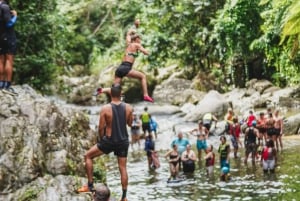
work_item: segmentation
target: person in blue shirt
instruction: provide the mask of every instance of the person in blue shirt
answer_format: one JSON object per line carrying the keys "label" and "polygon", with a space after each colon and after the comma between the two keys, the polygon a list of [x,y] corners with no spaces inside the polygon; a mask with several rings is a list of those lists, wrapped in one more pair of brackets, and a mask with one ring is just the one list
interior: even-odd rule
{"label": "person in blue shirt", "polygon": [[180,160],[182,153],[186,150],[187,146],[188,145],[190,144],[189,140],[185,138],[183,138],[183,134],[182,131],[179,131],[177,137],[177,138],[172,141],[171,146],[173,147],[174,144],[176,144],[178,148],[178,152],[180,156],[179,159],[179,169],[181,169],[181,160]]}
{"label": "person in blue shirt", "polygon": [[152,135],[150,134],[146,137],[145,142],[145,146],[144,150],[145,150],[147,154],[148,164],[149,169],[150,169],[152,164],[153,164],[152,156],[152,152],[154,152],[155,148],[155,143],[152,138]]}
{"label": "person in blue shirt", "polygon": [[157,129],[158,125],[156,120],[154,116],[153,118],[151,115],[150,120],[150,129],[151,133],[154,133],[155,137],[156,140],[157,138]]}

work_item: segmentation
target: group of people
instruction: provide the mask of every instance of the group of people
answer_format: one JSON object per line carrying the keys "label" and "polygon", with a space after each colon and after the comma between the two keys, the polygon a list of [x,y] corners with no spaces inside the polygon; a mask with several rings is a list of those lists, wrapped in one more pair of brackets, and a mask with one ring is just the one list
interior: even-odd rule
{"label": "group of people", "polygon": [[[151,115],[147,112],[148,108],[144,107],[144,111],[139,117],[134,113],[131,105],[124,103],[121,99],[122,90],[121,85],[121,81],[124,76],[136,78],[141,80],[145,101],[153,102],[153,100],[148,94],[145,74],[131,69],[138,52],[141,52],[146,55],[150,53],[142,47],[140,37],[135,30],[130,29],[127,33],[126,38],[127,44],[122,64],[116,69],[114,83],[110,88],[99,88],[96,94],[103,93],[108,93],[111,97],[111,102],[103,106],[101,110],[98,131],[100,137],[100,141],[86,152],[84,156],[87,176],[88,180],[87,184],[76,190],[79,192],[95,192],[93,180],[93,159],[104,154],[108,154],[112,152],[117,156],[118,165],[121,179],[122,193],[121,201],[127,201],[128,174],[127,173],[127,159],[129,144],[130,144],[127,130],[127,126],[131,128],[132,138],[132,143],[139,142],[139,130],[141,126],[145,137],[145,149],[147,156],[149,168],[159,168],[159,163],[151,128]],[[243,131],[241,124],[231,108],[225,116],[226,123],[226,131],[230,136],[232,144],[234,148],[234,157],[238,157],[238,147],[243,146],[240,140],[240,135],[244,130],[245,138],[245,163],[247,163],[247,158],[251,153],[253,162],[257,154],[258,146],[265,141],[265,145],[261,152],[261,159],[263,166],[265,172],[269,171],[274,172],[276,161],[276,153],[279,148],[278,143],[282,147],[281,137],[283,133],[283,126],[282,119],[279,115],[279,111],[275,111],[274,115],[268,110],[268,118],[264,118],[264,113],[259,114],[261,115],[257,119],[251,110],[249,115],[245,120],[246,127]],[[208,145],[207,141],[213,121],[215,121],[215,127],[218,120],[212,113],[207,113],[200,122],[199,120],[198,128],[192,130],[187,133],[197,137],[196,144],[198,155],[193,152],[189,139],[183,138],[183,132],[178,132],[178,138],[173,141],[171,145],[172,149],[164,155],[168,159],[170,170],[170,180],[177,178],[182,165],[183,171],[187,173],[195,171],[195,161],[205,159],[207,173],[210,175],[214,173],[215,155],[212,145]],[[226,135],[220,136],[220,144],[218,149],[221,175],[221,179],[225,181],[229,179],[230,165],[230,146],[226,141]],[[139,25],[139,21],[135,21],[136,29]],[[202,158],[202,151],[205,154]],[[155,136],[157,139],[157,134],[155,131]]]}
{"label": "group of people", "polygon": [[15,91],[11,86],[12,82],[14,55],[16,54],[17,48],[16,34],[14,28],[14,26],[17,20],[17,12],[10,7],[8,0],[0,0],[0,90],[11,95],[18,95]]}
{"label": "group of people", "polygon": [[[134,148],[134,144],[137,143],[139,148],[140,148],[141,145],[140,140],[142,138],[146,138],[150,136],[151,134],[151,139],[152,139],[154,135],[156,140],[159,137],[157,136],[158,130],[158,124],[155,118],[156,117],[151,116],[148,111],[148,107],[146,107],[145,106],[144,111],[139,117],[138,115],[135,111],[133,114],[133,122],[131,128],[131,146],[133,150]],[[141,128],[143,132],[141,135]]]}
{"label": "group of people", "polygon": [[[124,103],[121,99],[122,90],[121,83],[122,79],[124,76],[136,78],[141,80],[144,97],[143,100],[146,101],[153,102],[153,99],[148,95],[146,77],[143,73],[132,69],[132,66],[140,51],[147,56],[149,53],[141,44],[141,38],[136,30],[140,24],[140,20],[135,20],[135,29],[129,29],[126,35],[126,46],[125,53],[121,65],[116,69],[114,81],[113,85],[109,88],[99,88],[95,95],[102,93],[108,93],[111,97],[111,102],[103,106],[101,110],[98,129],[100,140],[84,154],[84,158],[88,182],[77,190],[77,192],[92,192],[95,194],[96,190],[94,185],[93,170],[93,159],[104,154],[108,154],[112,152],[117,156],[118,165],[121,179],[122,193],[121,201],[127,201],[127,188],[128,184],[127,163],[127,158],[129,146],[129,138],[127,130],[127,126],[131,128],[134,133],[138,132],[140,125],[131,105]],[[144,132],[148,131],[148,135],[146,140],[145,149],[148,156],[149,166],[154,165],[155,167],[159,165],[158,161],[150,156],[155,156],[154,145],[150,131],[150,126],[148,121],[150,121],[151,117],[147,112],[147,107],[144,112],[141,116],[142,126]]]}
{"label": "group of people", "polygon": [[[196,165],[196,161],[200,162],[200,164],[203,159],[205,162],[206,171],[208,176],[212,176],[214,172],[215,158],[215,154],[213,149],[213,145],[207,145],[206,140],[208,134],[198,134],[203,135],[200,140],[197,136],[196,146],[198,150],[198,158],[192,148],[191,144],[188,139],[183,137],[183,133],[184,132],[180,131],[177,136],[178,137],[171,142],[172,149],[165,154],[165,156],[168,160],[170,169],[170,176],[169,180],[177,180],[181,166],[184,173],[193,173]],[[228,143],[226,143],[226,137],[221,135],[220,140],[221,142],[218,150],[220,161],[221,175],[220,173],[221,178],[229,174],[229,161],[230,147]],[[204,128],[202,128],[202,120],[199,123],[199,128],[195,130],[200,131]],[[202,158],[201,150],[203,150],[205,155]],[[206,131],[204,132],[208,133],[207,129],[203,126]]]}
{"label": "group of people", "polygon": [[[220,176],[221,180],[226,181],[230,178],[230,159],[231,147],[232,146],[233,155],[234,159],[239,157],[238,151],[239,147],[245,147],[245,155],[244,162],[246,166],[248,158],[251,154],[252,162],[254,165],[256,160],[260,161],[265,173],[274,173],[277,162],[277,155],[278,151],[283,149],[282,141],[283,129],[283,118],[279,115],[279,111],[278,109],[273,112],[269,109],[265,112],[267,113],[266,118],[264,112],[260,112],[258,116],[255,115],[253,111],[250,111],[246,118],[240,121],[231,108],[229,108],[227,113],[224,118],[226,122],[225,133],[220,136],[220,144],[217,150],[219,155],[220,169]],[[207,117],[210,116],[210,121],[206,121],[208,126],[204,126],[204,118],[198,122],[198,127],[186,133],[197,137],[195,145],[198,152],[198,158],[191,148],[191,145],[188,139],[183,137],[183,133],[179,132],[177,137],[171,144],[172,149],[166,153],[165,157],[167,158],[169,162],[171,178],[177,178],[182,163],[183,168],[183,172],[193,172],[195,168],[195,162],[205,160],[205,164],[208,175],[212,175],[215,163],[215,154],[213,150],[213,145],[208,145],[207,140],[209,136],[209,130],[213,121],[218,122],[217,118],[211,114],[203,116]],[[243,144],[239,136],[244,135],[244,142]],[[230,139],[231,145],[227,142],[228,137]]]}
{"label": "group of people", "polygon": [[234,157],[237,158],[238,148],[243,146],[239,136],[244,133],[244,138],[245,156],[244,163],[247,164],[248,157],[251,155],[252,160],[252,164],[255,164],[256,159],[260,160],[263,166],[264,172],[274,172],[276,166],[277,160],[277,153],[283,149],[282,139],[283,133],[283,118],[279,114],[279,109],[277,109],[273,112],[269,107],[266,112],[260,112],[259,115],[255,115],[251,109],[248,115],[243,119],[239,122],[237,117],[233,112],[232,108],[229,108],[225,117],[225,121],[227,122],[225,130],[228,135],[229,133],[234,153]]}

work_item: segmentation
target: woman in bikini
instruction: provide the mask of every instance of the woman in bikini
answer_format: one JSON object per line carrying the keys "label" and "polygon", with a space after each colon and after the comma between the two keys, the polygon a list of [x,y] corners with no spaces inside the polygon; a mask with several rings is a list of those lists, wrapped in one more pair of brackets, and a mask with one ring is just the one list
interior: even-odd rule
{"label": "woman in bikini", "polygon": [[180,157],[177,149],[177,145],[175,143],[172,147],[174,148],[168,152],[167,153],[165,156],[166,158],[170,157],[169,158],[168,160],[170,169],[171,177],[168,179],[170,180],[173,176],[173,179],[176,179],[177,176],[179,171],[179,157]]}
{"label": "woman in bikini", "polygon": [[[116,69],[114,83],[121,83],[123,77],[126,76],[132,78],[140,79],[141,81],[142,88],[143,92],[143,100],[145,101],[154,102],[152,98],[148,95],[147,84],[147,82],[145,74],[136,70],[132,69],[132,67],[136,57],[137,57],[139,52],[141,52],[145,55],[149,55],[149,53],[141,44],[141,39],[139,35],[134,32],[136,31],[130,30],[129,30],[126,36],[126,43],[127,45],[125,50],[125,54],[122,61],[121,65]],[[97,95],[101,93],[110,93],[110,88],[98,88],[97,91],[98,92],[94,95]]]}
{"label": "woman in bikini", "polygon": [[198,152],[198,159],[200,163],[202,156],[202,149],[204,153],[205,152],[207,148],[207,141],[209,132],[205,126],[204,126],[202,121],[200,120],[198,124],[198,128],[196,128],[190,131],[189,134],[196,136],[197,138],[196,144]]}

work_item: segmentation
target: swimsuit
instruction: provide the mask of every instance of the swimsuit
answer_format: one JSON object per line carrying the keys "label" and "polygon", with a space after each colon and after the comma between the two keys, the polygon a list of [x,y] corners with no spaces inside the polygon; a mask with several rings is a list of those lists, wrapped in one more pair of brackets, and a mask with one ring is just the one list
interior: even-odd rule
{"label": "swimsuit", "polygon": [[[178,154],[174,155],[171,154],[170,157],[170,159],[174,159],[178,157]],[[175,166],[177,165],[178,161],[179,160],[175,161],[170,162]]]}
{"label": "swimsuit", "polygon": [[134,58],[138,57],[139,53],[138,55],[138,52],[135,52],[131,53],[133,52],[129,52],[125,55],[130,56]]}
{"label": "swimsuit", "polygon": [[133,64],[129,62],[122,62],[120,66],[116,69],[115,73],[115,77],[123,78],[125,76],[129,73],[132,68],[132,66]]}

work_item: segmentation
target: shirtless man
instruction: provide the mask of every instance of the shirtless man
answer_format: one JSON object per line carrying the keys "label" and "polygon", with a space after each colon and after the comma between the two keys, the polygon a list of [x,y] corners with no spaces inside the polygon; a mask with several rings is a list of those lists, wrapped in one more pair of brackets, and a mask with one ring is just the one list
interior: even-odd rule
{"label": "shirtless man", "polygon": [[[281,151],[283,148],[282,140],[283,130],[283,119],[279,114],[279,110],[277,110],[279,109],[275,110],[274,117],[275,122],[274,125],[276,136],[276,143],[275,141],[277,151],[279,151],[279,146],[277,145],[280,145]],[[279,144],[278,143],[279,140]]]}
{"label": "shirtless man", "polygon": [[275,143],[277,137],[276,136],[276,131],[274,125],[275,127],[275,120],[272,113],[270,113],[272,112],[268,113],[268,118],[266,122],[266,128],[268,139],[272,139]]}
{"label": "shirtless man", "polygon": [[257,124],[256,128],[258,129],[259,133],[258,143],[260,146],[263,141],[264,138],[265,142],[266,142],[267,135],[266,132],[266,120],[264,112],[260,112],[259,117],[257,119]]}
{"label": "shirtless man", "polygon": [[132,122],[132,107],[128,104],[121,102],[121,86],[118,84],[114,84],[111,88],[111,103],[104,105],[100,113],[99,128],[99,135],[101,140],[87,151],[84,156],[85,160],[87,177],[88,177],[88,185],[81,187],[77,192],[85,192],[94,191],[93,180],[93,159],[104,154],[109,154],[110,152],[114,152],[118,159],[118,164],[121,177],[121,183],[123,192],[121,201],[127,201],[126,196],[128,183],[127,166],[126,168],[127,161],[127,157],[129,145],[129,139],[127,131],[126,124],[131,128]]}

